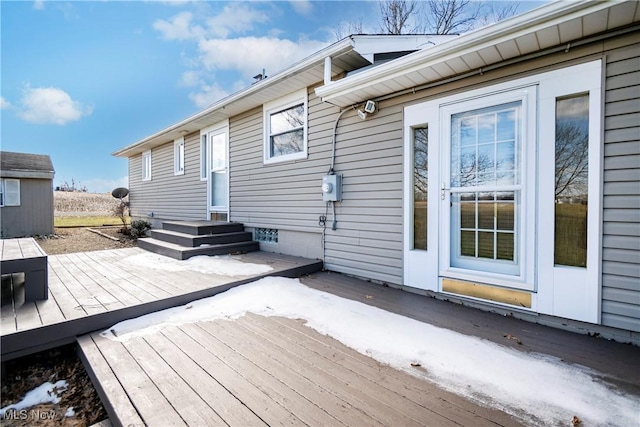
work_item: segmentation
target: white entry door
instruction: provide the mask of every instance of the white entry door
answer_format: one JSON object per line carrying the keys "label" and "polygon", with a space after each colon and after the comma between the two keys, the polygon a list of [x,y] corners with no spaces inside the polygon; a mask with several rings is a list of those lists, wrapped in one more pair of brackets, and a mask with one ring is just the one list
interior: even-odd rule
{"label": "white entry door", "polygon": [[595,61],[550,71],[409,106],[404,111],[404,284],[410,287],[455,294],[572,319],[596,323],[600,322],[602,191],[602,131],[602,63]]}
{"label": "white entry door", "polygon": [[[535,123],[535,105],[536,87],[532,86],[479,98],[453,103],[441,108],[442,167],[440,176],[441,256],[440,268],[443,276],[463,278],[468,275],[483,276],[487,282],[519,289],[533,290],[534,284],[531,275],[527,274],[533,263],[533,254],[534,218],[535,213],[528,208],[534,204],[535,180],[530,172],[535,166],[535,127],[527,125]],[[529,159],[529,166],[523,159]]]}
{"label": "white entry door", "polygon": [[229,194],[228,159],[228,127],[208,132],[208,171],[208,209],[211,217],[228,220],[228,214],[229,208],[228,204]]}

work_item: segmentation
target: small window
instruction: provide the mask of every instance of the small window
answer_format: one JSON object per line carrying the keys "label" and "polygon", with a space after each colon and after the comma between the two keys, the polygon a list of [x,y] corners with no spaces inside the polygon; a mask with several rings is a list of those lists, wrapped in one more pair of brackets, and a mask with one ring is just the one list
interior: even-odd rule
{"label": "small window", "polygon": [[206,181],[208,176],[207,169],[207,134],[201,135],[200,150],[200,181]]}
{"label": "small window", "polygon": [[413,249],[427,250],[427,243],[428,217],[427,213],[428,191],[428,127],[418,127],[413,129],[413,204]]}
{"label": "small window", "polygon": [[264,105],[264,163],[270,163],[307,158],[307,90],[303,90]]}
{"label": "small window", "polygon": [[20,197],[20,179],[2,179],[0,182],[0,206],[20,206],[21,202]]}
{"label": "small window", "polygon": [[254,240],[259,242],[266,243],[278,243],[278,229],[258,228],[254,228]]}
{"label": "small window", "polygon": [[556,265],[580,267],[587,267],[587,229],[588,187],[589,121],[589,97],[587,93],[582,95],[556,99],[555,180],[555,244],[554,261]]}
{"label": "small window", "polygon": [[174,141],[174,175],[183,175],[185,172],[185,145],[184,138],[182,137]]}
{"label": "small window", "polygon": [[142,181],[147,181],[151,180],[151,173],[152,165],[151,150],[147,150],[149,151],[145,151],[142,155]]}

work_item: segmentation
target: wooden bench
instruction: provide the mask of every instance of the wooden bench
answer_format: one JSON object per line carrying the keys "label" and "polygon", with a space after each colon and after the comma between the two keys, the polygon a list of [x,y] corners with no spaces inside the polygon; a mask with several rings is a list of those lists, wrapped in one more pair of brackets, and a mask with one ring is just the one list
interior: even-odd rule
{"label": "wooden bench", "polygon": [[47,255],[38,244],[34,238],[17,238],[15,239],[2,239],[2,245],[0,267],[0,273],[3,274],[25,273],[25,302],[39,300],[44,300],[48,299],[48,278]]}

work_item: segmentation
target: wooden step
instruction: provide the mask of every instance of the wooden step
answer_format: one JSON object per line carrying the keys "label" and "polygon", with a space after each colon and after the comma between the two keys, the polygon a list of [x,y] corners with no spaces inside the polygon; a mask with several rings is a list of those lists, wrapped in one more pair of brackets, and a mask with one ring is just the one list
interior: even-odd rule
{"label": "wooden step", "polygon": [[240,232],[244,231],[244,225],[241,223],[218,221],[163,221],[163,229],[187,234],[196,235],[221,234],[224,233]]}
{"label": "wooden step", "polygon": [[150,231],[150,236],[155,239],[187,247],[198,247],[202,245],[212,245],[232,243],[248,242],[252,240],[252,233],[243,231],[237,232],[231,232],[219,234],[212,234],[196,235],[163,229],[155,229]]}
{"label": "wooden step", "polygon": [[251,252],[259,250],[259,246],[258,242],[250,241],[212,245],[205,245],[197,247],[187,247],[149,237],[137,239],[138,247],[158,254],[168,256],[175,259],[184,260],[199,255],[205,255],[209,256]]}

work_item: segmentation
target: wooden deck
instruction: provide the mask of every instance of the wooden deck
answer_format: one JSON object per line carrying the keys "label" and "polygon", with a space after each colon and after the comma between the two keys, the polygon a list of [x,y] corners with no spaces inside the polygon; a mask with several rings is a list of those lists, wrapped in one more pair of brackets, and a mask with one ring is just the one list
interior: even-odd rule
{"label": "wooden deck", "polygon": [[32,301],[48,299],[47,255],[38,244],[34,238],[28,237],[24,238],[4,239],[0,240],[0,273],[7,274],[24,273],[24,293],[26,301]]}
{"label": "wooden deck", "polygon": [[237,277],[224,276],[188,271],[173,272],[153,269],[129,263],[127,259],[134,255],[147,252],[137,248],[122,249],[48,256],[49,300],[27,302],[14,310],[11,306],[3,306],[1,312],[1,341],[2,361],[72,342],[79,336],[110,326],[120,321],[217,294],[239,284],[246,283],[267,275],[280,275],[295,277],[321,269],[319,261],[262,252],[249,253],[236,256],[242,261],[269,265],[274,269],[267,274]]}
{"label": "wooden deck", "polygon": [[79,339],[81,355],[114,425],[241,425],[245,426],[276,425],[389,426],[518,425],[517,421],[500,411],[479,406],[423,380],[379,363],[308,327],[298,321],[249,314],[237,320],[205,322],[166,328],[156,333],[119,342],[93,334]]}
{"label": "wooden deck", "polygon": [[[383,365],[304,325],[302,321],[249,314],[235,321],[215,321],[167,327],[156,333],[119,342],[102,337],[96,333],[79,338],[79,351],[114,425],[298,425],[518,425],[519,421],[500,411],[482,407],[419,378]],[[547,354],[597,370],[601,379],[640,397],[640,348],[539,325],[370,283],[336,273],[319,272],[301,278],[302,282],[311,287],[465,334],[481,337],[521,351]]]}

